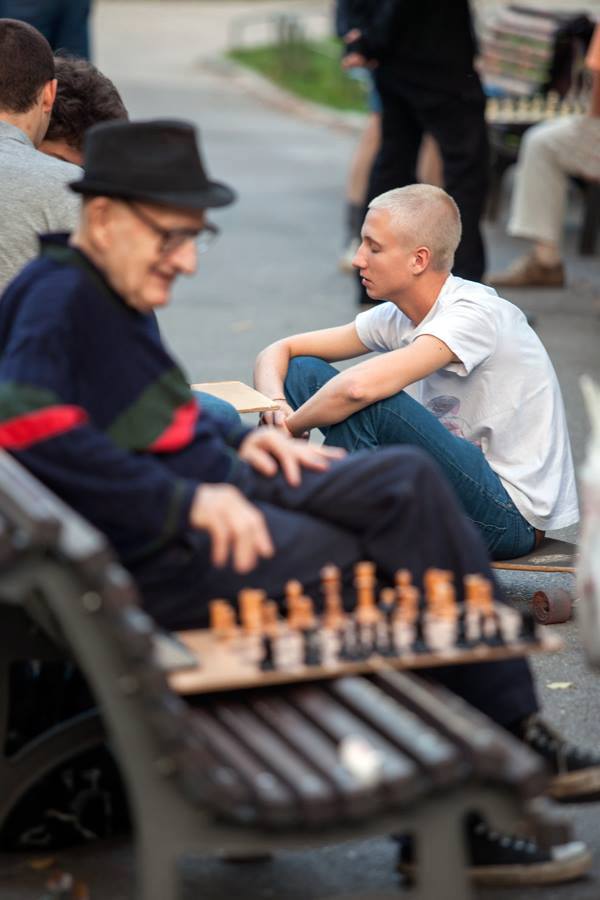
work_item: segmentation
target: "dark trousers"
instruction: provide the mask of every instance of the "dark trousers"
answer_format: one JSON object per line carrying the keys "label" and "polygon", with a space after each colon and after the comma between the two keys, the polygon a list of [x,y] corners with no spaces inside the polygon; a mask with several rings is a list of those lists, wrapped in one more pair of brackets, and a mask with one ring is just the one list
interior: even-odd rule
{"label": "dark trousers", "polygon": [[380,150],[372,169],[368,190],[368,201],[382,193],[417,181],[416,168],[418,154],[423,134],[429,132],[436,139],[442,155],[445,189],[455,200],[461,213],[463,232],[453,268],[454,275],[480,282],[485,271],[485,253],[480,224],[488,186],[489,152],[485,115],[485,97],[477,74],[464,79],[462,85],[436,89],[408,83],[389,68],[383,66],[375,71],[376,83],[382,102],[382,138]]}
{"label": "dark trousers", "polygon": [[[240,575],[228,567],[218,570],[210,565],[210,546],[207,534],[196,532],[147,561],[130,568],[142,591],[145,608],[162,625],[174,631],[207,626],[207,602],[214,597],[234,599],[242,587],[264,588],[271,599],[283,600],[286,580],[297,577],[317,602],[319,597],[319,570],[332,561],[342,569],[348,605],[353,605],[352,565],[362,559],[374,560],[382,584],[391,582],[398,567],[411,569],[416,584],[421,587],[424,570],[433,566],[454,571],[459,589],[465,574],[481,573],[492,579],[487,552],[478,533],[462,512],[452,490],[428,456],[415,448],[397,447],[357,453],[337,463],[324,473],[305,472],[301,486],[292,489],[281,476],[266,479],[243,465],[234,479],[246,496],[262,508],[276,546],[275,558],[260,563],[249,575]],[[531,673],[524,660],[433,669],[430,674],[500,723],[508,725],[537,709]]]}
{"label": "dark trousers", "polygon": [[73,56],[89,58],[90,54],[88,20],[92,0],[0,0],[0,16],[19,19],[32,25],[44,35],[54,51],[62,50]]}

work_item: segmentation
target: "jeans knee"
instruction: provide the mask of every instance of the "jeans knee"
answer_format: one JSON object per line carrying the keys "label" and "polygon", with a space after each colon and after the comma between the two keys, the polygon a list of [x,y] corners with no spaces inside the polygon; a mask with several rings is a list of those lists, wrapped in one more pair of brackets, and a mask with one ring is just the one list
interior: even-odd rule
{"label": "jeans knee", "polygon": [[289,362],[285,383],[285,393],[292,404],[300,405],[309,396],[316,392],[322,384],[329,380],[335,373],[332,367],[322,359],[310,356],[300,356],[292,358]]}

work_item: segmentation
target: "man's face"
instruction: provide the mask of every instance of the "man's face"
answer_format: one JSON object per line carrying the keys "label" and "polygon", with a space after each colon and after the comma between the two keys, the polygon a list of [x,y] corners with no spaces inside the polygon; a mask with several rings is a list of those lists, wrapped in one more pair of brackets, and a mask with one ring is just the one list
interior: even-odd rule
{"label": "man's face", "polygon": [[412,283],[411,261],[415,258],[408,236],[405,241],[397,229],[392,229],[389,211],[382,209],[371,209],[367,214],[361,233],[362,241],[351,264],[359,271],[362,283],[369,297],[375,300],[386,299],[392,300],[396,297],[400,297]]}
{"label": "man's face", "polygon": [[83,152],[77,148],[72,146],[63,140],[52,140],[44,139],[38,149],[42,152],[57,159],[77,165],[81,167],[83,164]]}
{"label": "man's face", "polygon": [[168,305],[174,280],[181,274],[194,274],[197,262],[197,250],[195,241],[204,226],[204,213],[143,203],[108,200],[100,239],[95,246],[100,248],[98,261],[112,287],[120,294],[128,305],[143,313]]}

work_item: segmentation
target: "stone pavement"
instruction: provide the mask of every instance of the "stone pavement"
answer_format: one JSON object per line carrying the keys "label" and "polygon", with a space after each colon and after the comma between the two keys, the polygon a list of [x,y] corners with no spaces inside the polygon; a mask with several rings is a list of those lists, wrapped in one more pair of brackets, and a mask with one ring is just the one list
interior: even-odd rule
{"label": "stone pavement", "polygon": [[[164,334],[194,380],[251,379],[252,360],[260,347],[284,334],[351,321],[355,313],[352,282],[335,268],[341,241],[344,179],[355,137],[348,129],[328,127],[258,95],[255,82],[217,71],[205,63],[226,45],[231,16],[270,9],[302,6],[314,12],[315,28],[324,27],[323,3],[265,2],[121,2],[106,0],[96,5],[97,62],[119,85],[133,117],[173,116],[191,119],[201,128],[210,172],[237,187],[240,202],[213,215],[224,231],[221,240],[200,262],[200,273],[178,285],[172,306],[161,316]],[[393,845],[383,839],[302,854],[285,854],[271,864],[243,868],[201,861],[190,868],[186,899],[224,900],[243,891],[246,900],[316,900],[338,891],[377,890],[395,884]],[[587,426],[577,384],[578,375],[585,370],[600,378],[600,257],[582,259],[573,250],[580,211],[574,196],[567,231],[569,286],[565,290],[514,292],[509,298],[536,316],[537,330],[552,356],[564,390],[576,459],[582,459]],[[598,679],[584,665],[574,624],[554,626],[568,644],[564,653],[535,661],[541,697],[550,718],[575,739],[600,746]],[[91,900],[131,900],[133,863],[130,843],[125,840],[57,854],[57,863],[91,885]],[[560,888],[481,891],[482,899],[597,900],[600,888],[600,826],[598,805],[573,809],[578,833],[586,838],[597,855],[593,879]],[[45,876],[29,867],[31,856],[0,856],[0,900],[40,900]],[[491,268],[502,266],[518,248],[504,233],[505,208],[498,224],[486,227]],[[551,682],[570,682],[567,690],[550,690]]]}

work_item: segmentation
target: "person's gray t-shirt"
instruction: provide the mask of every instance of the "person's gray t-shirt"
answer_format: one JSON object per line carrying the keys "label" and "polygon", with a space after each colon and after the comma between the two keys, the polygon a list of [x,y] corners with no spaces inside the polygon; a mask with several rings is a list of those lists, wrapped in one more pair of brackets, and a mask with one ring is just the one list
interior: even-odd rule
{"label": "person's gray t-shirt", "polygon": [[80,198],[66,187],[69,182],[79,179],[81,175],[80,168],[42,153],[36,149],[27,135],[16,127],[0,120],[0,294],[7,284],[38,252],[38,235],[46,232],[73,231],[78,221]]}

